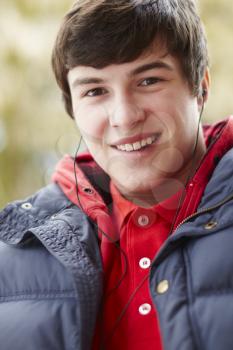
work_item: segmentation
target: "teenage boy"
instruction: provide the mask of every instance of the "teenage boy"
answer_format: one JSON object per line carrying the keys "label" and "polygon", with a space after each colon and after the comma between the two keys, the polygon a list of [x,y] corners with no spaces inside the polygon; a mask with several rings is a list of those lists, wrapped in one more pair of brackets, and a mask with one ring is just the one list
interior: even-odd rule
{"label": "teenage boy", "polygon": [[208,55],[205,34],[193,0],[159,0],[155,1],[125,0],[79,0],[65,17],[58,34],[52,57],[53,70],[62,92],[67,112],[74,119],[89,151],[74,158],[67,156],[60,161],[53,176],[53,183],[26,200],[9,204],[1,213],[0,278],[0,337],[2,350],[58,350],[117,349],[178,350],[217,349],[232,350],[233,342],[233,280],[232,276],[233,266],[233,215],[233,120],[229,118],[213,126],[201,126],[200,121],[209,90]]}

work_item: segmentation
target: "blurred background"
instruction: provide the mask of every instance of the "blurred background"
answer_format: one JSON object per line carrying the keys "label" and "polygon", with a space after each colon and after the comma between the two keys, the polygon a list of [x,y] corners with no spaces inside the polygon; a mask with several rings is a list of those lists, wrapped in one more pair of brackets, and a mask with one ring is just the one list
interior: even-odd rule
{"label": "blurred background", "polygon": [[[73,154],[79,139],[78,132],[73,121],[66,114],[63,108],[59,89],[56,85],[51,69],[50,62],[51,52],[61,18],[74,1],[68,0],[42,0],[38,1],[26,0],[0,0],[0,7],[1,18],[0,25],[0,92],[0,208],[12,200],[25,197],[49,182],[56,162],[66,153]],[[199,0],[199,7],[206,29],[209,46],[211,65],[212,85],[210,98],[204,113],[204,121],[211,122],[222,119],[233,112],[232,82],[233,78],[233,5],[231,0]]]}

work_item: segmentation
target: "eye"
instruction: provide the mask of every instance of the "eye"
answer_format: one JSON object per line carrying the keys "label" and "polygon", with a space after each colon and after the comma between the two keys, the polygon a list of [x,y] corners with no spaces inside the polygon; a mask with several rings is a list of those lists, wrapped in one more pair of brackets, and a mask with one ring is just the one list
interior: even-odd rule
{"label": "eye", "polygon": [[154,77],[149,77],[151,78],[147,78],[143,80],[140,84],[142,86],[147,86],[155,84],[163,81],[162,79]]}
{"label": "eye", "polygon": [[106,93],[106,90],[102,88],[96,88],[89,90],[83,95],[89,97],[93,97],[100,96]]}

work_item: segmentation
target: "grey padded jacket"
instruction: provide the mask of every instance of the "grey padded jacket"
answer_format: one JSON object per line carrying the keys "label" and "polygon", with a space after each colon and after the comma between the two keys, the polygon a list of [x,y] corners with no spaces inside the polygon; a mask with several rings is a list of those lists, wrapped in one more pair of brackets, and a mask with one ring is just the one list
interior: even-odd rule
{"label": "grey padded jacket", "polygon": [[[56,184],[51,184],[24,201],[17,201],[8,205],[0,214],[0,350],[89,350],[101,301],[102,291],[102,267],[96,229],[87,216],[76,206],[67,199]],[[186,220],[165,243],[153,262],[150,275],[150,289],[152,298],[158,313],[164,347],[164,350],[233,350],[233,167],[233,150],[229,150],[221,160],[215,170],[207,186],[198,210],[194,215]]]}

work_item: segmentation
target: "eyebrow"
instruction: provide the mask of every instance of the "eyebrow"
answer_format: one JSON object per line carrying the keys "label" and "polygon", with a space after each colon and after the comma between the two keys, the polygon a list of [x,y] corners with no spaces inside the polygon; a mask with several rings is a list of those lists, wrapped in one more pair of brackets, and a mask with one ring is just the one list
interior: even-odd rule
{"label": "eyebrow", "polygon": [[[130,72],[128,73],[129,77],[133,77],[139,74],[149,70],[156,69],[165,69],[169,71],[173,71],[173,67],[168,64],[162,61],[158,61],[160,60],[146,64],[143,65],[136,68]],[[79,78],[75,79],[72,85],[73,87],[85,85],[96,84],[101,84],[106,82],[105,80],[100,78],[94,77],[88,77],[84,78]]]}
{"label": "eyebrow", "polygon": [[165,69],[171,71],[173,71],[173,67],[168,64],[162,61],[156,61],[151,63],[145,64],[143,65],[138,67],[131,72],[130,71],[129,76],[134,76],[144,72],[148,70],[157,69]]}
{"label": "eyebrow", "polygon": [[103,79],[91,77],[89,78],[84,78],[78,79],[80,78],[75,79],[73,83],[72,84],[73,87],[84,85],[93,84],[100,84],[106,82]]}

